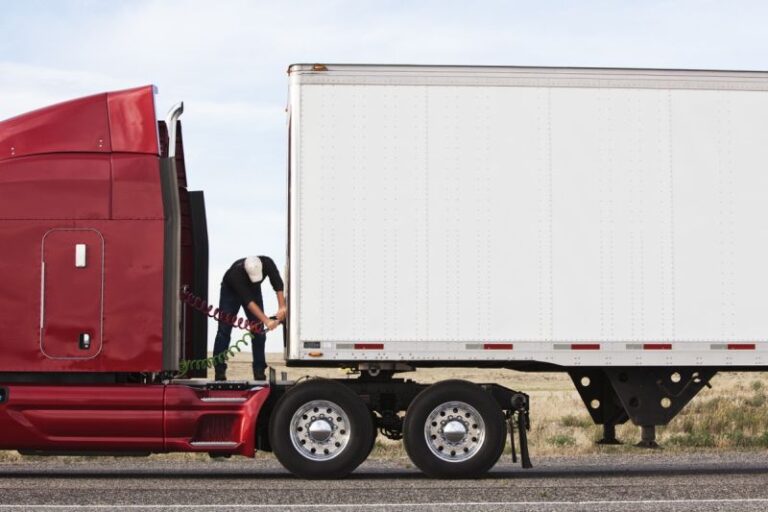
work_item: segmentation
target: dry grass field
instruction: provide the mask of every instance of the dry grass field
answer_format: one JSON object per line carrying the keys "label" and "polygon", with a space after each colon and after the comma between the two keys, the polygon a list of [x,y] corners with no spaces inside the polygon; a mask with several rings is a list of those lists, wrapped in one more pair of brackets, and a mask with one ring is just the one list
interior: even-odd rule
{"label": "dry grass field", "polygon": [[[643,453],[642,449],[632,446],[639,441],[639,428],[630,423],[617,427],[617,435],[625,444],[620,446],[601,446],[594,443],[600,438],[601,428],[593,424],[570,379],[566,374],[552,373],[524,373],[507,370],[467,369],[421,369],[416,372],[404,373],[397,376],[427,383],[450,378],[461,378],[476,382],[493,382],[528,393],[531,397],[531,411],[532,429],[529,439],[532,456],[541,455],[571,455],[593,453]],[[657,429],[658,442],[665,451],[764,450],[768,447],[768,373],[723,373],[713,377],[711,390],[706,388],[668,425]],[[292,380],[307,376],[346,378],[346,371],[336,369],[286,368],[279,355],[269,354],[269,364],[277,371],[286,371]],[[402,444],[379,436],[372,457],[385,458],[406,458]],[[229,379],[250,379],[250,354],[239,354],[230,364]],[[26,459],[15,452],[0,452],[0,460],[15,461]],[[204,455],[182,454],[152,456],[208,458]]]}

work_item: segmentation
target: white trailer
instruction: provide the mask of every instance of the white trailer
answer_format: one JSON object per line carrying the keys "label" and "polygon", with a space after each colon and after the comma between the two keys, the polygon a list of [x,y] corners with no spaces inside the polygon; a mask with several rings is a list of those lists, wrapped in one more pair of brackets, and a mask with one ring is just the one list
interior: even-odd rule
{"label": "white trailer", "polygon": [[[386,391],[392,373],[421,366],[480,366],[569,372],[595,423],[604,424],[604,442],[616,442],[614,426],[629,419],[643,427],[644,445],[654,446],[655,425],[665,425],[719,370],[764,370],[768,361],[768,201],[768,72],[498,67],[292,65],[289,70],[289,213],[287,362],[295,366],[335,365],[356,368]],[[475,417],[480,408],[433,387],[428,405],[411,404],[399,431],[395,419],[386,427],[397,437],[404,430],[406,446],[415,463],[430,474],[467,475],[484,469],[442,454],[445,432],[432,432],[428,423],[450,403]],[[382,418],[399,413],[377,411]]]}
{"label": "white trailer", "polygon": [[287,356],[292,360],[440,362],[495,361],[539,361],[563,366],[604,365],[766,365],[768,346],[768,200],[768,73],[487,67],[292,66],[290,76],[290,290],[292,318]]}

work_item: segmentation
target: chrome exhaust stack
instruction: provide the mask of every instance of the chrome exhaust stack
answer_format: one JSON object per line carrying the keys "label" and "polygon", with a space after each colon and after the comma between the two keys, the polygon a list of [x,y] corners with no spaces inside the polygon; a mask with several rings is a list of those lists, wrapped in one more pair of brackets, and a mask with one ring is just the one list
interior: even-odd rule
{"label": "chrome exhaust stack", "polygon": [[169,110],[165,121],[168,133],[168,158],[175,158],[176,154],[177,125],[177,121],[183,113],[184,109],[183,101],[177,103]]}

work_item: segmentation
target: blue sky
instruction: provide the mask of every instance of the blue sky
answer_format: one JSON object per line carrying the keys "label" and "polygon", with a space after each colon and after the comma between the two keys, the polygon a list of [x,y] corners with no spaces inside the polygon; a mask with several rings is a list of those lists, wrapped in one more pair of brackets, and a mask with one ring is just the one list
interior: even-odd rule
{"label": "blue sky", "polygon": [[[48,0],[0,0],[0,120],[51,103],[83,95],[153,83],[159,87],[158,110],[163,115],[177,100],[185,100],[184,129],[186,157],[191,187],[207,192],[211,249],[211,298],[216,301],[221,274],[234,259],[250,254],[271,254],[281,269],[285,263],[286,68],[294,62],[397,63],[699,68],[768,70],[768,2],[750,1],[446,1],[274,1]],[[267,350],[281,350],[280,335],[271,335]],[[275,308],[270,296],[267,302],[268,314]]]}

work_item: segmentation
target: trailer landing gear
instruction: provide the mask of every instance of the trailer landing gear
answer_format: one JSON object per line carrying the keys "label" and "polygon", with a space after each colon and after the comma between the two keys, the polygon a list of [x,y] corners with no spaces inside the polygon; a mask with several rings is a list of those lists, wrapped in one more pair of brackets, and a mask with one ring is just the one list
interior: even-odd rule
{"label": "trailer landing gear", "polygon": [[571,370],[569,374],[594,423],[603,426],[603,438],[596,443],[600,445],[619,445],[623,444],[616,436],[616,425],[625,423],[629,418],[609,379],[601,369],[586,369]]}
{"label": "trailer landing gear", "polygon": [[623,443],[617,439],[616,434],[616,425],[613,423],[607,422],[609,423],[603,423],[603,437],[595,444],[604,445],[622,445]]}
{"label": "trailer landing gear", "polygon": [[635,425],[641,426],[641,441],[635,446],[645,448],[659,448],[656,438],[656,426],[665,425],[705,386],[709,386],[709,382],[716,373],[714,369],[687,367],[674,368],[658,367],[610,367],[608,368],[587,368],[571,369],[569,373],[594,422],[603,425],[603,438],[597,443],[606,445],[621,444],[615,433],[615,425],[624,423],[630,418]]}
{"label": "trailer landing gear", "polygon": [[641,440],[636,445],[637,447],[644,448],[656,449],[661,448],[656,441],[656,428],[652,424],[647,426],[641,426]]}

